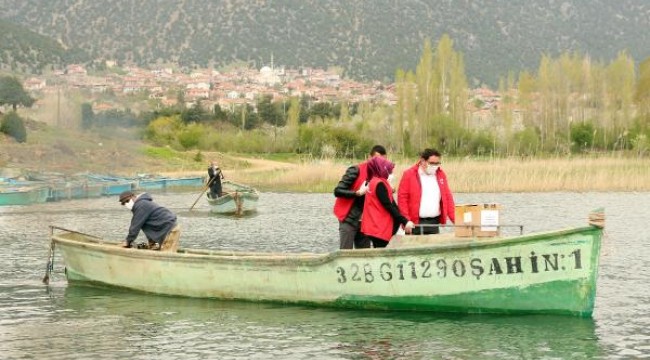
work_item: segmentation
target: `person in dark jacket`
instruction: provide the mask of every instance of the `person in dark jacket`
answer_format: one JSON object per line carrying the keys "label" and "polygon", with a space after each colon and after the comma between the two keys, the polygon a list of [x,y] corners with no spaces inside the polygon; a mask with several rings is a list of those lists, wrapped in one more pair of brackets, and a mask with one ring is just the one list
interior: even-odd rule
{"label": "person in dark jacket", "polygon": [[[350,166],[345,173],[334,190],[334,195],[336,198],[333,211],[339,221],[340,249],[366,248],[370,248],[370,243],[360,231],[360,222],[364,204],[364,196],[367,190],[367,160],[357,165]],[[370,152],[370,158],[379,156],[386,157],[386,149],[380,145],[375,145]]]}
{"label": "person in dark jacket", "polygon": [[208,168],[208,172],[209,178],[208,180],[210,185],[210,198],[214,199],[222,195],[222,185],[221,180],[225,178],[222,171],[216,163],[213,160]]}
{"label": "person in dark jacket", "polygon": [[133,213],[127,237],[123,243],[123,247],[131,247],[133,243],[139,235],[140,229],[144,233],[148,240],[150,249],[160,250],[168,238],[173,233],[179,237],[179,232],[177,224],[177,218],[175,214],[166,208],[155,203],[149,194],[145,193],[137,195],[130,191],[120,193],[119,202]]}

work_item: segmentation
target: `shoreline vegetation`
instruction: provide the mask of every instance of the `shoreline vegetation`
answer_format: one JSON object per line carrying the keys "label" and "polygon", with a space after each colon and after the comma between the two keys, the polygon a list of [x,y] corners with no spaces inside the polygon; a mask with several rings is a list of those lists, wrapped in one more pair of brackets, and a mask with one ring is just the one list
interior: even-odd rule
{"label": "shoreline vegetation", "polygon": [[[580,157],[544,159],[536,158],[503,158],[481,159],[459,158],[443,158],[443,168],[447,174],[453,193],[484,193],[551,192],[563,191],[572,192],[603,192],[616,191],[625,192],[650,191],[650,160],[641,158],[630,158],[608,155],[596,157]],[[262,191],[327,193],[333,190],[348,166],[355,164],[361,161],[327,160],[314,160],[297,162],[289,162],[266,159],[237,157],[224,163],[231,163],[235,159],[239,166],[232,167],[222,166],[226,179],[256,187]],[[397,185],[403,171],[415,163],[415,159],[411,160],[394,160],[396,164],[395,173]],[[184,172],[165,172],[166,175],[182,176]],[[185,174],[202,174],[204,171],[187,171]],[[229,155],[223,155],[222,159],[227,159]]]}
{"label": "shoreline vegetation", "polygon": [[[0,142],[0,177],[10,177],[29,172],[55,172],[70,174],[87,172],[125,176],[135,176],[139,174],[157,174],[169,176],[207,176],[207,163],[214,159],[224,171],[226,179],[256,187],[261,191],[284,192],[331,193],[348,166],[358,163],[363,160],[338,159],[307,157],[291,153],[255,154],[228,153],[212,151],[178,151],[168,147],[153,147],[125,135],[101,138],[83,133],[76,133],[35,131],[28,143]],[[455,157],[443,154],[443,166],[454,193],[471,193],[562,192],[637,192],[650,191],[650,159],[627,152],[611,152],[607,153],[541,157]],[[417,157],[404,158],[400,155],[389,155],[390,160],[396,163],[395,174],[397,185],[403,171],[416,162]]]}

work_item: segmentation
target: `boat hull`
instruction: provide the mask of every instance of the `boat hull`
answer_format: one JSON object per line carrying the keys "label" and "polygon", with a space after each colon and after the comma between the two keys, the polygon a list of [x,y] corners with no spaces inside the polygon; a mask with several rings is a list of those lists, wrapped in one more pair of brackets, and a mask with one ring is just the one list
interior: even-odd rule
{"label": "boat hull", "polygon": [[241,216],[256,211],[259,198],[259,193],[253,188],[243,185],[231,182],[224,182],[224,193],[221,197],[214,199],[208,197],[208,202],[210,206],[210,211],[216,214]]}
{"label": "boat hull", "polygon": [[181,250],[176,253],[170,253],[120,248],[115,244],[108,245],[98,242],[79,240],[80,235],[69,233],[53,237],[64,259],[69,282],[88,282],[165,295],[305,304],[350,308],[476,313],[545,313],[590,316],[593,311],[602,228],[588,227],[502,239],[460,239],[412,248],[346,250],[325,254],[269,254]]}
{"label": "boat hull", "polygon": [[139,180],[138,182],[137,189],[143,191],[157,190],[161,190],[165,189],[165,179],[145,179],[143,180]]}
{"label": "boat hull", "polygon": [[102,195],[107,196],[118,195],[125,191],[130,191],[136,186],[134,182],[116,182],[112,183],[107,183],[103,184]]}
{"label": "boat hull", "polygon": [[172,178],[166,179],[165,183],[165,187],[169,189],[181,189],[185,188],[189,189],[202,188],[205,183],[204,177],[189,177],[185,178]]}
{"label": "boat hull", "polygon": [[208,198],[208,202],[210,206],[210,211],[215,214],[234,215],[243,215],[257,210],[257,203],[259,198],[258,194],[238,193],[231,193],[223,196],[217,199],[212,199]]}
{"label": "boat hull", "polygon": [[0,189],[0,206],[19,205],[26,205],[42,203],[46,202],[49,196],[49,188],[45,187],[38,187],[36,188],[12,188]]}
{"label": "boat hull", "polygon": [[50,184],[50,193],[47,201],[58,201],[63,200],[93,198],[102,196],[103,186],[100,184],[85,182],[70,182],[66,183]]}

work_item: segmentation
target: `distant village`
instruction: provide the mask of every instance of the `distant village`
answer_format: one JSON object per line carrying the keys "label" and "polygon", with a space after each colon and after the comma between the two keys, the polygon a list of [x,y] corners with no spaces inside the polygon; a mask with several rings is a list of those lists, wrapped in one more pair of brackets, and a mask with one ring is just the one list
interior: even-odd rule
{"label": "distant village", "polygon": [[[56,93],[62,91],[79,90],[89,94],[93,110],[99,112],[115,109],[124,110],[123,100],[137,96],[151,101],[159,107],[168,107],[178,105],[178,101],[184,101],[187,108],[199,102],[204,109],[212,111],[218,104],[222,110],[232,110],[239,105],[248,104],[254,107],[259,96],[271,96],[273,102],[281,102],[293,97],[309,97],[312,102],[368,102],[376,104],[395,105],[397,100],[394,84],[383,84],[378,81],[364,83],[342,78],[337,72],[314,68],[288,69],[271,65],[256,69],[237,67],[225,72],[209,69],[199,69],[188,72],[177,71],[170,67],[160,67],[149,69],[132,66],[118,67],[114,61],[106,61],[106,69],[100,75],[90,74],[84,66],[76,64],[67,66],[65,70],[60,70],[44,76],[26,78],[23,85],[25,89],[36,94]],[[500,97],[496,92],[486,88],[471,90],[467,105],[468,121],[477,126],[486,126],[494,121],[493,111],[499,107]]]}

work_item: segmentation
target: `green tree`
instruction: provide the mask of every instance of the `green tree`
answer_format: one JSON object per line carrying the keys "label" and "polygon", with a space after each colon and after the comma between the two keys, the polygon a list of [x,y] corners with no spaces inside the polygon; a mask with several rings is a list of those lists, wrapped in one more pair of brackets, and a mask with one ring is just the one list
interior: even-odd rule
{"label": "green tree", "polygon": [[467,99],[467,82],[464,67],[464,62],[462,54],[455,51],[453,47],[453,41],[447,34],[443,34],[439,41],[435,52],[433,68],[434,73],[437,77],[438,86],[435,92],[436,98],[434,103],[436,113],[441,114],[450,114],[453,119],[462,125],[465,111],[465,106]]}
{"label": "green tree", "polygon": [[285,133],[289,140],[292,145],[296,143],[300,124],[300,103],[298,97],[292,97],[290,100],[287,116],[286,132]]}
{"label": "green tree", "polygon": [[587,150],[592,147],[594,139],[594,128],[592,124],[588,122],[572,125],[570,135],[573,146],[575,150],[579,151],[583,151]]}
{"label": "green tree", "polygon": [[227,112],[223,111],[223,110],[219,104],[215,104],[213,109],[214,115],[215,120],[220,121],[226,121],[228,116]]}
{"label": "green tree", "polygon": [[236,107],[233,112],[229,113],[229,122],[234,125],[239,127],[243,130],[248,130],[253,129],[259,126],[259,117],[252,106],[246,103]]}
{"label": "green tree", "polygon": [[639,66],[639,78],[636,84],[634,99],[639,108],[640,114],[645,117],[650,117],[650,57],[644,60]]}
{"label": "green tree", "polygon": [[282,114],[277,107],[273,104],[271,95],[265,95],[258,99],[257,104],[257,112],[261,122],[265,122],[271,125],[276,126],[280,126],[284,125],[284,121],[282,118]]}
{"label": "green tree", "polygon": [[513,134],[511,144],[514,149],[513,153],[524,155],[535,155],[538,153],[540,141],[539,133],[533,128],[526,128],[522,130]]}
{"label": "green tree", "polygon": [[5,115],[0,125],[0,132],[4,133],[14,138],[17,142],[23,143],[26,141],[27,137],[26,129],[24,125],[23,119],[14,111]]}
{"label": "green tree", "polygon": [[417,87],[417,95],[418,99],[412,134],[412,140],[416,148],[423,148],[426,143],[428,135],[430,131],[428,120],[432,118],[435,111],[435,102],[437,98],[438,79],[433,69],[433,62],[434,56],[430,41],[426,39],[420,60],[416,67],[415,76]]}
{"label": "green tree", "polygon": [[176,134],[183,130],[183,126],[179,115],[174,115],[170,116],[163,116],[151,121],[145,130],[144,137],[157,145],[170,145],[176,138]]}
{"label": "green tree", "polygon": [[635,68],[634,60],[624,51],[618,54],[617,58],[610,63],[606,68],[607,92],[607,100],[610,125],[614,130],[618,134],[622,129],[626,129],[631,124],[631,120],[629,112],[634,99],[635,81]]}
{"label": "green tree", "polygon": [[178,141],[181,146],[186,150],[190,149],[195,148],[199,145],[201,139],[206,131],[204,127],[201,124],[193,123],[184,128],[177,135]]}
{"label": "green tree", "polygon": [[183,110],[181,114],[181,118],[182,122],[186,124],[195,123],[199,123],[209,119],[209,115],[205,109],[204,110],[202,106],[200,101],[195,102],[190,108]]}
{"label": "green tree", "polygon": [[93,126],[94,114],[92,107],[92,105],[88,103],[83,103],[81,106],[81,125],[83,129],[89,129]]}
{"label": "green tree", "polygon": [[6,76],[0,76],[0,106],[7,104],[12,105],[13,110],[16,111],[18,104],[27,107],[31,107],[35,100],[26,92],[18,79],[14,77]]}

